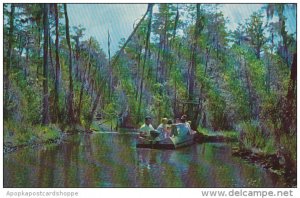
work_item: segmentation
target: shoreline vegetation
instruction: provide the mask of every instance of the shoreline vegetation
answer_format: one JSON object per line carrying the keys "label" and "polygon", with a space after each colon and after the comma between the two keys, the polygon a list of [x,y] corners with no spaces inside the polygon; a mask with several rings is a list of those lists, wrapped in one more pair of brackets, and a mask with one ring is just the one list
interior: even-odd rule
{"label": "shoreline vegetation", "polygon": [[4,145],[3,150],[4,154],[7,153],[16,151],[22,148],[29,147],[27,146],[33,147],[44,146],[42,145],[49,144],[53,144],[51,143],[57,144],[61,143],[66,133],[62,132],[57,125],[51,124],[53,125],[45,126],[36,126],[14,125],[11,123],[6,123],[5,122],[4,127],[3,147]]}
{"label": "shoreline vegetation", "polygon": [[4,129],[3,150],[4,154],[7,153],[13,152],[26,147],[33,147],[33,148],[46,145],[47,144],[58,144],[63,143],[66,136],[81,133],[91,133],[95,131],[111,131],[111,125],[101,124],[101,125],[96,121],[91,124],[91,129],[87,130],[82,126],[76,125],[72,128],[67,127],[62,130],[58,125],[52,124],[47,126],[37,125],[39,126],[18,125],[14,125],[10,123],[6,123],[3,125],[7,128]]}

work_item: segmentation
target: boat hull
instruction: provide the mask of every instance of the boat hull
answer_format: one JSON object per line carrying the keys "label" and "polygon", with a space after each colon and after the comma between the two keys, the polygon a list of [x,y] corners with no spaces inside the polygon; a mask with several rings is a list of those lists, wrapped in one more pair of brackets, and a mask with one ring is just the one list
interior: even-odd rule
{"label": "boat hull", "polygon": [[191,145],[194,143],[194,134],[190,135],[187,135],[183,137],[177,136],[164,139],[159,141],[151,140],[144,138],[139,137],[137,140],[136,147],[139,148],[143,148],[162,149],[174,149]]}

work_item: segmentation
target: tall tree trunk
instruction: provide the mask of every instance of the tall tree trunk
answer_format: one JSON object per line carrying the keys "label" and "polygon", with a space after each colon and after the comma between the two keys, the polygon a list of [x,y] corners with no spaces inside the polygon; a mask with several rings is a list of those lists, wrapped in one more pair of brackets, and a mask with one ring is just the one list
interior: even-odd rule
{"label": "tall tree trunk", "polygon": [[270,93],[270,86],[271,74],[270,75],[271,70],[270,62],[271,62],[270,60],[272,55],[271,53],[270,55],[266,56],[267,61],[266,65],[267,64],[266,68],[267,66],[266,81],[266,92],[269,93]]}
{"label": "tall tree trunk", "polygon": [[42,122],[44,125],[49,124],[50,120],[49,111],[49,102],[48,83],[48,43],[49,37],[48,39],[49,33],[48,13],[49,11],[49,4],[44,4],[43,15],[43,22],[44,36],[44,40],[43,59],[43,107]]}
{"label": "tall tree trunk", "polygon": [[[86,68],[90,68],[90,51],[91,43],[92,39],[91,38],[89,39],[88,58],[87,63],[85,69],[84,67],[84,72],[81,84],[80,94],[78,106],[77,111],[77,116],[76,120],[80,122],[81,109],[82,105],[82,99],[83,95],[84,85],[86,81],[86,73],[88,69]],[[88,75],[89,77],[89,74]]]}
{"label": "tall tree trunk", "polygon": [[[178,3],[177,5],[177,9],[174,25],[172,39],[170,42],[170,50],[174,49],[173,48],[173,44],[175,40],[176,32],[179,19],[179,14]],[[173,60],[170,64],[169,69],[170,73],[171,73],[173,66]],[[169,60],[168,61],[169,63]]]}
{"label": "tall tree trunk", "polygon": [[148,8],[147,10],[149,13],[149,19],[148,23],[147,32],[145,48],[144,61],[143,63],[142,74],[140,88],[140,94],[138,106],[138,117],[137,121],[139,122],[141,117],[141,106],[143,91],[144,76],[147,57],[148,52],[149,38],[150,40],[151,26],[152,16],[153,4],[148,4]]}
{"label": "tall tree trunk", "polygon": [[[193,109],[194,105],[192,102],[194,98],[194,86],[195,82],[196,64],[197,66],[196,58],[197,60],[196,56],[198,47],[197,42],[199,36],[203,28],[203,25],[201,21],[200,10],[200,4],[196,4],[197,12],[196,23],[194,33],[194,42],[192,45],[191,58],[189,72],[189,77],[188,96],[188,101],[189,99],[188,108],[188,117],[193,119],[194,115]],[[196,120],[192,121],[195,122],[195,121]]]}
{"label": "tall tree trunk", "polygon": [[72,69],[72,52],[70,40],[69,29],[69,22],[67,10],[67,6],[66,4],[62,4],[64,5],[64,9],[66,28],[66,38],[69,51],[69,86],[68,103],[68,123],[70,124],[74,124],[75,120],[74,118],[73,101],[74,94],[73,90],[73,86]]}
{"label": "tall tree trunk", "polygon": [[7,110],[8,105],[7,105],[9,98],[10,77],[11,64],[12,60],[13,37],[14,27],[14,19],[15,5],[13,4],[11,4],[11,10],[9,19],[10,25],[9,29],[8,42],[8,48],[7,52],[5,69],[4,74],[4,105],[3,109],[4,113],[4,118],[6,117],[5,114],[6,116],[9,112],[8,108]]}
{"label": "tall tree trunk", "polygon": [[160,56],[162,45],[160,40],[159,46],[157,58],[157,62],[156,66],[157,64],[156,69],[156,83],[157,83],[159,79],[158,74],[159,74],[160,62]]}
{"label": "tall tree trunk", "polygon": [[177,3],[177,8],[175,20],[174,25],[172,39],[173,41],[175,38],[176,32],[179,19],[179,12],[178,5]]}
{"label": "tall tree trunk", "polygon": [[164,82],[166,81],[168,74],[168,55],[166,53],[168,50],[168,37],[167,33],[168,25],[168,14],[166,14],[165,17],[164,33],[163,36],[163,52],[165,53],[161,54],[164,56],[162,56],[163,60],[163,68],[162,72],[164,76]]}
{"label": "tall tree trunk", "polygon": [[48,38],[49,44],[49,56],[51,68],[50,66],[51,70],[50,68],[50,76],[53,75],[54,77],[55,72],[55,68],[53,62],[52,49],[52,45],[51,47],[52,41],[50,33],[51,29],[50,27],[49,30],[49,38],[48,36],[49,40]]}
{"label": "tall tree trunk", "polygon": [[[203,114],[203,104],[205,101],[205,99],[203,95],[203,84],[204,83],[200,84],[199,95],[198,103],[196,113],[195,111],[194,121],[191,126],[192,128],[197,129],[198,126],[200,122],[201,117],[202,113],[204,116],[205,114],[205,113]],[[204,77],[206,76],[208,64],[209,58],[209,53],[210,51],[207,47],[206,52],[206,57],[205,64]]]}
{"label": "tall tree trunk", "polygon": [[144,46],[140,45],[138,55],[137,71],[136,80],[136,92],[135,96],[136,100],[138,100],[139,86],[139,80],[138,76],[139,77],[140,70],[141,56],[143,47]]}
{"label": "tall tree trunk", "polygon": [[296,132],[296,124],[297,126],[296,119],[296,95],[297,95],[296,91],[297,71],[297,53],[294,53],[293,57],[293,61],[291,66],[291,70],[289,84],[288,90],[285,101],[284,110],[285,108],[283,119],[283,126],[284,132],[289,134],[294,135]]}
{"label": "tall tree trunk", "polygon": [[20,66],[20,62],[24,47],[22,41],[22,33],[20,33],[19,36],[19,46],[18,53],[17,64],[17,68],[21,67]]}
{"label": "tall tree trunk", "polygon": [[279,6],[278,9],[279,13],[278,11],[279,19],[279,24],[281,24],[280,27],[280,31],[282,38],[282,42],[284,49],[284,59],[287,65],[288,66],[289,66],[288,57],[288,46],[287,41],[288,43],[288,38],[287,34],[288,36],[285,26],[285,22],[286,20],[284,14],[283,15],[284,9],[284,5],[277,5]]}
{"label": "tall tree trunk", "polygon": [[253,96],[252,90],[250,77],[248,71],[246,64],[246,60],[244,60],[244,71],[245,75],[246,85],[248,92],[248,98],[250,113],[250,118],[253,119],[254,119],[255,116],[254,111],[254,103],[253,98],[252,94]]}
{"label": "tall tree trunk", "polygon": [[110,75],[109,79],[110,77],[109,82],[109,98],[111,101],[111,97],[113,92],[113,68],[111,67],[111,63],[110,48],[110,34],[108,29],[108,55],[109,67],[108,65],[109,69],[109,77]]}
{"label": "tall tree trunk", "polygon": [[26,80],[28,75],[29,61],[29,45],[28,47],[29,43],[29,37],[27,37],[26,40],[25,55],[26,59],[25,57],[26,61],[26,63],[24,68],[24,72],[25,78]]}
{"label": "tall tree trunk", "polygon": [[38,50],[37,48],[38,57],[38,61],[36,73],[37,78],[39,79],[40,72],[39,71],[41,60],[41,40],[42,36],[41,33],[42,35],[41,27],[41,23],[39,22],[37,22],[38,30],[38,48],[37,46]]}
{"label": "tall tree trunk", "polygon": [[11,67],[12,57],[13,40],[14,24],[14,16],[15,8],[15,4],[12,3],[11,6],[11,10],[9,19],[10,25],[9,29],[8,42],[7,58],[6,73],[7,81],[9,78],[9,76]]}
{"label": "tall tree trunk", "polygon": [[259,45],[256,49],[256,58],[259,59],[260,59],[260,55],[261,47]]}
{"label": "tall tree trunk", "polygon": [[174,81],[174,97],[173,108],[173,112],[174,116],[177,116],[178,112],[177,107],[177,83],[175,79]]}
{"label": "tall tree trunk", "polygon": [[101,94],[102,89],[103,91],[103,87],[105,84],[105,80],[103,79],[98,88],[97,91],[96,99],[92,102],[92,107],[88,118],[87,123],[85,127],[87,131],[87,132],[91,129],[89,129],[94,117],[94,115],[98,106],[100,100]]}
{"label": "tall tree trunk", "polygon": [[79,57],[79,50],[80,52],[79,47],[79,36],[74,36],[76,37],[73,37],[75,41],[75,45],[76,51],[75,58],[76,62],[75,67],[75,78],[78,79],[79,77],[79,61],[78,63]]}
{"label": "tall tree trunk", "polygon": [[271,85],[271,64],[273,61],[272,56],[274,48],[274,34],[272,31],[271,37],[271,41],[272,45],[271,46],[271,52],[267,57],[267,78],[266,76],[267,82],[267,93],[270,93]]}
{"label": "tall tree trunk", "polygon": [[58,30],[59,25],[59,21],[57,4],[54,4],[55,16],[55,29],[56,33],[55,44],[55,58],[56,62],[55,73],[55,92],[54,101],[55,121],[57,122],[59,119],[60,112],[59,107],[59,92],[60,76],[60,72],[59,47],[59,28]]}

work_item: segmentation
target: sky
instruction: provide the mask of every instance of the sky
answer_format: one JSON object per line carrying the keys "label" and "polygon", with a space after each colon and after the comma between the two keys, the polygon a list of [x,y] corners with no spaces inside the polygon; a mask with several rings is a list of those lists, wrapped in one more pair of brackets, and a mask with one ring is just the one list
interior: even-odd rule
{"label": "sky", "polygon": [[[81,25],[86,28],[85,35],[83,39],[87,39],[91,36],[95,37],[106,54],[108,54],[107,49],[107,43],[108,31],[109,29],[111,40],[111,54],[113,55],[119,48],[119,43],[122,37],[123,38],[127,39],[133,30],[135,24],[140,20],[147,10],[147,4],[68,4],[68,12],[71,27]],[[233,30],[237,27],[238,23],[242,22],[249,17],[255,11],[257,11],[264,5],[260,4],[221,4],[220,9],[230,22],[226,25],[229,30]],[[287,29],[289,33],[296,31],[296,14],[290,11],[285,13],[287,19]],[[272,20],[276,20],[276,16],[275,18]]]}
{"label": "sky", "polygon": [[85,35],[85,40],[91,36],[95,37],[106,54],[108,54],[107,49],[107,45],[108,31],[109,29],[111,40],[111,54],[113,55],[118,49],[119,43],[122,37],[127,39],[133,30],[134,23],[138,23],[139,19],[141,19],[145,13],[147,9],[147,4],[68,4],[68,10],[70,25],[71,27],[75,25],[81,25],[86,28]]}

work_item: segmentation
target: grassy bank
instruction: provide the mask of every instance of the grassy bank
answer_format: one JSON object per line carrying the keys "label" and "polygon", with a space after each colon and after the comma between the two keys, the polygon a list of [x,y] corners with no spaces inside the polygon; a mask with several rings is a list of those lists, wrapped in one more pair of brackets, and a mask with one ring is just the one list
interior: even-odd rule
{"label": "grassy bank", "polygon": [[[9,152],[27,146],[39,145],[44,144],[51,143],[60,142],[65,134],[71,134],[77,132],[88,132],[85,128],[79,125],[78,124],[72,127],[66,126],[63,129],[59,126],[55,124],[50,124],[45,126],[41,125],[34,125],[26,123],[18,123],[11,121],[4,121],[4,152]],[[90,130],[93,131],[111,131],[111,125],[113,130],[114,130],[116,126],[116,122],[108,120],[103,120],[99,121],[95,121],[91,123]],[[104,123],[100,125],[100,123]]]}
{"label": "grassy bank", "polygon": [[114,120],[100,119],[102,120],[94,120],[91,125],[90,128],[91,131],[114,131],[116,129],[117,123],[114,118]]}
{"label": "grassy bank", "polygon": [[31,125],[23,123],[20,124],[18,123],[4,121],[4,144],[11,144],[16,146],[21,145],[23,145],[29,143],[41,142],[45,142],[49,140],[56,139],[60,137],[62,132],[59,128],[59,127],[53,124],[47,125],[49,126],[35,125]]}
{"label": "grassy bank", "polygon": [[262,125],[257,121],[250,120],[252,121],[245,121],[241,123],[236,127],[239,132],[239,145],[237,148],[233,148],[233,155],[238,156],[251,162],[259,164],[263,167],[277,174],[284,176],[285,178],[291,186],[296,186],[296,170],[297,154],[296,150],[297,146],[296,137],[282,131],[279,131],[269,126],[269,130],[264,129]]}
{"label": "grassy bank", "polygon": [[279,139],[275,140],[275,135],[271,133],[265,133],[257,122],[250,121],[248,122],[243,122],[238,126],[236,131],[213,131],[206,128],[198,128],[197,132],[196,141],[201,142],[225,142],[229,140],[234,140],[238,142],[238,145],[232,148],[232,154],[248,161],[251,163],[255,163],[268,170],[279,175],[283,176],[291,187],[296,186],[296,139],[287,134],[282,134]]}
{"label": "grassy bank", "polygon": [[63,133],[59,127],[57,125],[51,124],[47,126],[37,125],[32,125],[25,123],[17,123],[6,121],[4,123],[4,152],[7,151],[11,151],[16,149],[19,148],[31,145],[38,145],[48,143],[54,143],[59,140],[62,139]]}
{"label": "grassy bank", "polygon": [[277,155],[280,157],[290,158],[288,159],[284,159],[290,161],[295,164],[297,159],[296,152],[296,138],[287,134],[281,134],[277,141],[275,138],[276,136],[272,132],[266,133],[261,127],[258,122],[253,121],[241,122],[236,128],[236,131],[214,131],[204,128],[199,127],[197,131],[200,135],[207,137],[221,137],[225,139],[236,139],[239,143],[239,150],[247,150],[251,152],[256,154],[268,156],[273,155]]}
{"label": "grassy bank", "polygon": [[240,147],[247,150],[253,150],[251,151],[267,154],[272,154],[276,153],[275,141],[272,135],[264,133],[259,126],[258,122],[250,121],[246,122],[242,122],[237,128],[240,132],[240,136],[239,138],[240,144],[241,142]]}
{"label": "grassy bank", "polygon": [[238,141],[239,133],[236,131],[213,131],[206,128],[198,127],[196,137],[196,141],[199,142],[221,142],[234,141]]}
{"label": "grassy bank", "polygon": [[[237,128],[240,133],[239,140],[241,149],[247,150],[264,155],[271,155],[275,154],[281,157],[286,158],[285,161],[292,161],[290,162],[296,164],[297,155],[296,148],[297,148],[296,143],[296,137],[280,131],[272,130],[267,131],[262,129],[261,125],[255,121],[249,121],[247,122],[242,122]],[[276,135],[276,133],[281,133],[281,135]]]}

